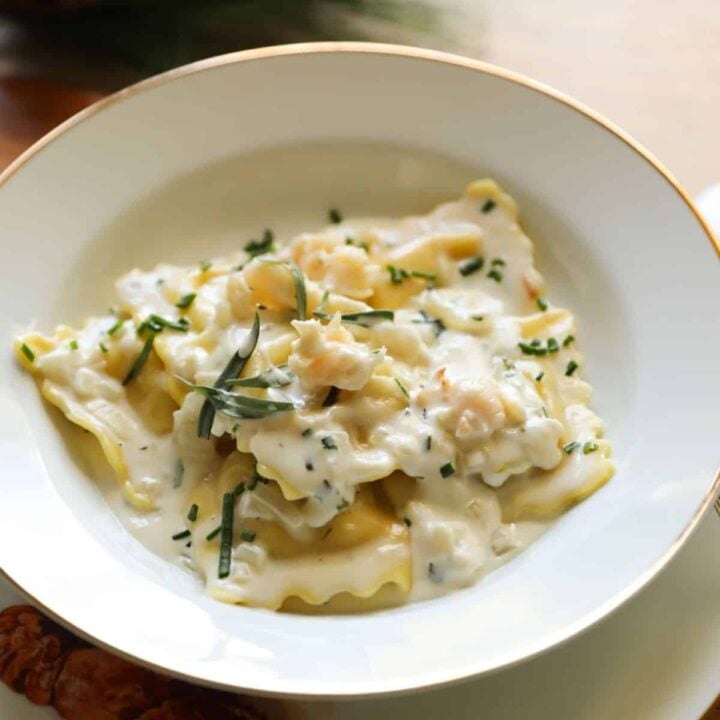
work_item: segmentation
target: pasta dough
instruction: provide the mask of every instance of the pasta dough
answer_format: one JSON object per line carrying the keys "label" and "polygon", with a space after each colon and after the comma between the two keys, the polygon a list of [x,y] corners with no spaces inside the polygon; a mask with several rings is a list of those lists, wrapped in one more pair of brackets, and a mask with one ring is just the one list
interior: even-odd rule
{"label": "pasta dough", "polygon": [[211,594],[222,601],[272,608],[320,605],[350,595],[362,602],[391,587],[393,602],[438,595],[471,584],[527,544],[549,520],[605,483],[615,471],[601,421],[588,407],[592,388],[582,379],[584,360],[577,348],[573,316],[546,299],[544,281],[533,265],[533,246],[518,224],[516,204],[491,180],[472,183],[460,199],[440,206],[425,216],[383,221],[349,220],[277,244],[269,231],[234,255],[189,267],[161,265],[149,272],[133,270],[117,281],[118,308],[113,314],[90,318],[79,331],[62,325],[50,336],[30,332],[15,340],[19,359],[38,381],[42,394],[71,420],[96,436],[127,500],[140,513],[163,520],[156,526],[172,536],[170,556],[199,574]]}

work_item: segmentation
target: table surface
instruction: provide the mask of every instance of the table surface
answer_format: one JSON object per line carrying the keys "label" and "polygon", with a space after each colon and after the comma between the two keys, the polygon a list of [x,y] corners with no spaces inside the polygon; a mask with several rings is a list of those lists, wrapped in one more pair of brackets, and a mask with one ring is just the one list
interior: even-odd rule
{"label": "table surface", "polygon": [[[715,0],[693,0],[680,6],[673,0],[609,0],[597,6],[572,0],[553,0],[549,3],[509,0],[498,3],[481,0],[446,0],[453,12],[449,13],[448,26],[452,39],[433,42],[434,46],[461,52],[527,74],[575,97],[617,123],[655,154],[693,195],[711,183],[720,181],[720,88],[720,9]],[[42,79],[5,55],[0,46],[0,168],[5,166],[53,126],[103,96],[96,84],[82,79]],[[720,720],[720,696],[702,719]]]}

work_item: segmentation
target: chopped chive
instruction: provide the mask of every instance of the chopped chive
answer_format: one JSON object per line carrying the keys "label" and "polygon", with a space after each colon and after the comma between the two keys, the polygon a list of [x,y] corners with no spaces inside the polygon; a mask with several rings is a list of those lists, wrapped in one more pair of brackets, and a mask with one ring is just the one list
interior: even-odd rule
{"label": "chopped chive", "polygon": [[394,284],[399,284],[404,280],[411,277],[423,279],[432,282],[437,278],[436,274],[417,270],[409,270],[391,265],[387,265],[386,268],[390,275],[391,282]]}
{"label": "chopped chive", "polygon": [[194,301],[196,297],[196,293],[190,293],[181,297],[175,304],[176,307],[182,309],[187,309]]}
{"label": "chopped chive", "polygon": [[488,213],[494,209],[496,205],[495,201],[491,199],[487,199],[481,208],[481,212],[484,213]]}
{"label": "chopped chive", "polygon": [[337,511],[341,511],[347,509],[350,505],[350,503],[345,499],[343,499],[341,503],[336,506]]}
{"label": "chopped chive", "polygon": [[99,344],[99,348],[103,354],[108,352],[108,349],[106,345],[102,342],[100,342]]}
{"label": "chopped chive", "polygon": [[266,260],[262,261],[270,264],[285,265],[290,269],[292,276],[295,289],[296,301],[296,307],[299,320],[303,321],[307,319],[307,300],[305,283],[303,273],[293,261],[278,261]]}
{"label": "chopped chive", "polygon": [[240,533],[241,539],[246,542],[253,542],[256,537],[256,533],[253,531],[245,530]]}
{"label": "chopped chive", "polygon": [[150,355],[153,345],[155,334],[151,333],[147,338],[139,354],[121,384],[125,386],[137,378]]}
{"label": "chopped chive", "polygon": [[539,382],[543,379],[544,375],[544,371],[541,371],[535,378],[536,383],[537,382]]}
{"label": "chopped chive", "polygon": [[21,351],[28,361],[32,363],[35,359],[35,354],[26,343],[22,343],[21,348],[20,346]]}
{"label": "chopped chive", "polygon": [[564,339],[563,344],[562,342],[563,347],[568,347],[574,342],[575,338],[573,335],[569,335]]}
{"label": "chopped chive", "polygon": [[570,360],[567,364],[565,372],[566,377],[572,376],[574,372],[578,369],[579,365],[575,360]]}
{"label": "chopped chive", "polygon": [[397,378],[393,378],[395,382],[405,397],[409,400],[410,398],[409,394],[407,390],[401,381]]}
{"label": "chopped chive", "polygon": [[412,526],[412,522],[410,518],[406,517],[404,517],[403,520],[404,524],[408,527],[410,527]]}
{"label": "chopped chive", "polygon": [[207,260],[202,260],[204,261],[200,261],[199,266],[202,272],[206,272],[211,268],[212,264],[211,262]]}
{"label": "chopped chive", "polygon": [[192,541],[188,541],[185,546],[187,548],[191,547],[192,545]]}
{"label": "chopped chive", "polygon": [[440,467],[440,473],[443,478],[446,478],[454,474],[456,470],[452,462],[449,462]]}
{"label": "chopped chive", "polygon": [[[381,309],[379,310],[374,310],[342,314],[340,321],[368,328],[375,321],[386,319],[392,321],[394,320],[394,311]],[[313,316],[321,320],[330,320],[330,315],[318,309],[313,312]]]}
{"label": "chopped chive", "polygon": [[79,346],[77,340],[71,340],[69,344],[70,349],[74,351],[78,350]]}
{"label": "chopped chive", "polygon": [[474,321],[478,321],[479,322],[484,320],[484,316],[480,315],[475,315],[471,316]]}
{"label": "chopped chive", "polygon": [[150,447],[146,445],[147,446],[144,446],[140,447],[140,450],[143,451],[147,450]]}
{"label": "chopped chive", "polygon": [[191,534],[190,530],[186,529],[177,533],[172,536],[172,540],[176,541],[185,539],[191,536]]}
{"label": "chopped chive", "polygon": [[544,417],[549,417],[549,414],[546,407],[542,405],[541,409],[542,413],[543,413]]}
{"label": "chopped chive", "polygon": [[239,431],[241,427],[240,423],[236,423],[232,425],[231,431],[232,433],[236,433]]}
{"label": "chopped chive", "polygon": [[331,223],[336,224],[340,224],[343,218],[340,212],[335,208],[330,208],[328,211],[328,218]]}
{"label": "chopped chive", "polygon": [[269,479],[261,475],[257,469],[257,463],[254,463],[251,478],[247,488],[248,491],[254,491],[259,483],[267,484]]}
{"label": "chopped chive", "polygon": [[[256,347],[259,335],[260,325],[259,316],[256,312],[252,328],[243,342],[233,355],[226,366],[220,374],[213,387],[217,389],[225,389],[227,381],[237,377],[245,366]],[[199,415],[197,433],[199,437],[209,439],[210,437],[215,414],[215,407],[208,397],[204,402]]]}
{"label": "chopped chive", "polygon": [[336,404],[340,393],[340,389],[335,386],[331,386],[331,387],[322,403],[322,407],[328,407],[332,406]]}
{"label": "chopped chive", "polygon": [[124,319],[118,319],[107,331],[108,336],[113,336],[123,325],[125,321]]}
{"label": "chopped chive", "polygon": [[267,229],[264,232],[261,240],[251,240],[245,245],[244,249],[251,258],[255,257],[259,255],[269,253],[273,251],[274,234],[271,230]]}
{"label": "chopped chive", "polygon": [[598,450],[599,446],[596,442],[588,441],[583,444],[582,450],[583,454],[587,455],[588,454]]}
{"label": "chopped chive", "polygon": [[301,436],[304,437],[308,437],[312,435],[314,433],[313,432],[312,428],[306,428],[306,429],[302,431]]}
{"label": "chopped chive", "polygon": [[563,446],[563,451],[568,454],[572,454],[574,451],[580,447],[580,443],[576,441],[572,441]]}
{"label": "chopped chive", "polygon": [[536,300],[536,303],[538,307],[542,312],[547,311],[548,307],[547,301],[542,296],[538,296]]}
{"label": "chopped chive", "polygon": [[328,527],[323,534],[321,538],[321,541],[325,540],[327,536],[331,533],[333,528],[332,527]]}
{"label": "chopped chive", "polygon": [[222,525],[219,525],[209,533],[206,536],[206,540],[209,541],[213,540],[218,535],[219,535],[222,529]]}
{"label": "chopped chive", "polygon": [[218,577],[222,579],[229,576],[231,568],[234,512],[235,497],[233,493],[225,493],[223,497],[222,510],[221,533],[221,539],[218,566]]}
{"label": "chopped chive", "polygon": [[158,332],[163,329],[170,329],[182,332],[188,332],[189,327],[189,323],[187,319],[183,317],[180,318],[176,321],[169,320],[152,313],[146,322],[152,331]]}
{"label": "chopped chive", "polygon": [[501,258],[494,258],[491,262],[491,266],[496,267],[502,267],[506,265],[506,261]]}
{"label": "chopped chive", "polygon": [[185,467],[184,469],[184,464],[181,458],[178,458],[175,465],[173,475],[173,487],[175,488],[179,487],[182,483]]}
{"label": "chopped chive", "polygon": [[499,271],[496,269],[492,269],[487,275],[487,277],[492,279],[496,281],[497,283],[501,283],[503,279],[503,274]]}
{"label": "chopped chive", "polygon": [[337,450],[338,446],[333,438],[329,436],[324,436],[326,437],[321,438],[321,443],[324,448],[328,450]]}
{"label": "chopped chive", "polygon": [[433,436],[429,435],[426,438],[425,443],[425,447],[426,451],[430,451],[432,446],[432,437]]}
{"label": "chopped chive", "polygon": [[241,481],[236,486],[233,491],[233,494],[237,497],[238,497],[244,493],[246,489],[245,483]]}
{"label": "chopped chive", "polygon": [[548,338],[546,346],[547,346],[548,353],[553,353],[559,351],[560,347],[556,339],[551,337],[552,338]]}
{"label": "chopped chive", "polygon": [[418,324],[430,324],[434,326],[436,337],[439,337],[440,334],[447,329],[446,326],[442,320],[431,317],[425,310],[421,309],[418,311],[421,316],[421,320],[412,320],[413,323]]}
{"label": "chopped chive", "polygon": [[538,340],[537,344],[531,343],[519,342],[518,346],[523,353],[528,355],[543,356],[548,354],[547,348],[541,347]]}
{"label": "chopped chive", "polygon": [[305,467],[306,471],[310,472],[314,471],[314,466],[311,460],[305,460]]}
{"label": "chopped chive", "polygon": [[477,256],[460,263],[458,267],[459,271],[462,276],[468,276],[482,269],[484,262],[484,258],[481,256]]}
{"label": "chopped chive", "polygon": [[158,285],[159,286],[164,284],[165,280],[162,278],[157,278],[156,281],[156,285]]}
{"label": "chopped chive", "polygon": [[187,514],[187,518],[190,522],[194,522],[197,520],[199,508],[197,504],[192,504]]}

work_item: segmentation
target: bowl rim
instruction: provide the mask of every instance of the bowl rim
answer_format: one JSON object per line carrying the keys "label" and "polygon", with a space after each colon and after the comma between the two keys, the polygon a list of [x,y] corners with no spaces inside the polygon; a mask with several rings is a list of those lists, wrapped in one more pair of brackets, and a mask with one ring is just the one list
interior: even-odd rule
{"label": "bowl rim", "polygon": [[[320,54],[373,54],[423,60],[472,70],[515,83],[562,104],[590,120],[620,140],[649,165],[676,193],[694,216],[720,258],[720,238],[716,237],[689,194],[667,168],[637,140],[600,114],[568,95],[520,73],[483,61],[448,52],[399,44],[347,41],[322,41],[269,46],[233,52],[204,59],[171,69],[138,82],[100,99],[64,121],[39,139],[17,157],[0,175],[0,188],[32,159],[59,137],[96,114],[117,103],[180,78],[221,66],[279,57]],[[29,592],[0,566],[0,576],[46,615],[94,645],[149,669],[187,682],[235,692],[246,692],[267,697],[310,700],[327,699],[339,700],[363,697],[388,697],[425,689],[436,689],[512,667],[562,644],[604,619],[647,585],[672,559],[699,524],[720,491],[720,468],[689,522],[663,554],[628,586],[599,606],[525,654],[495,667],[478,673],[470,671],[437,682],[362,694],[344,693],[326,695],[314,693],[304,694],[265,690],[245,689],[235,685],[200,678],[164,667],[116,647],[70,623]]]}

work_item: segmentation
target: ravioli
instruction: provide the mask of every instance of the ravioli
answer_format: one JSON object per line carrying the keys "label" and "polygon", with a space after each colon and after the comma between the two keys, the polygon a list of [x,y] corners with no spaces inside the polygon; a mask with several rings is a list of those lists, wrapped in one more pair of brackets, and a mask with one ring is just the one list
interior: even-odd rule
{"label": "ravioli", "polygon": [[554,518],[607,482],[615,470],[601,419],[588,407],[591,397],[572,313],[551,303],[533,260],[533,245],[520,228],[516,203],[490,179],[472,183],[459,200],[441,205],[427,215],[397,220],[347,220],[279,242],[269,230],[230,256],[187,267],[161,265],[151,271],[133,270],[117,281],[117,310],[88,320],[80,330],[59,326],[51,336],[29,331],[15,340],[18,358],[38,381],[42,394],[72,421],[96,436],[129,504],[169,536],[170,558],[195,572],[217,600],[273,609],[344,606],[354,596],[359,610],[385,594],[400,602],[438,595],[471,584],[522,549]]}

